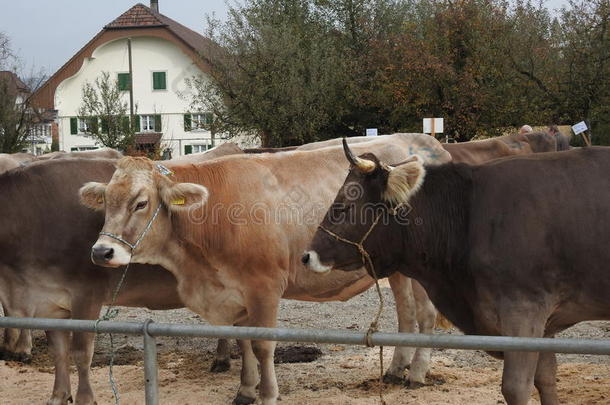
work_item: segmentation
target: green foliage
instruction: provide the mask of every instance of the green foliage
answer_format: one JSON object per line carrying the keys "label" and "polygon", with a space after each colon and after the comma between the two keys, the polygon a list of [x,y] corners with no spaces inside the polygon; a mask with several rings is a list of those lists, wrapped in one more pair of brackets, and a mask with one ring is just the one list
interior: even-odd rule
{"label": "green foliage", "polygon": [[135,124],[130,126],[130,120],[128,104],[124,99],[118,81],[111,80],[109,72],[102,72],[101,76],[97,78],[93,84],[85,83],[82,89],[82,101],[79,111],[79,119],[87,121],[87,136],[91,137],[104,146],[124,151],[128,150],[134,144]]}
{"label": "green foliage", "polygon": [[32,108],[31,101],[32,92],[37,89],[44,79],[42,75],[28,79],[23,84],[18,73],[20,61],[13,53],[10,44],[10,39],[0,31],[0,149],[0,153],[19,153],[33,141],[38,140],[33,130],[34,126],[42,121],[37,109]]}
{"label": "green foliage", "polygon": [[460,140],[496,135],[506,127],[523,125],[570,124],[586,119],[592,125],[595,143],[608,143],[604,135],[609,127],[610,83],[609,1],[605,0],[573,0],[555,17],[537,0],[245,0],[243,5],[231,8],[226,22],[210,21],[210,36],[219,46],[202,55],[211,67],[210,75],[192,80],[196,92],[190,108],[194,111],[211,111],[215,117],[208,129],[231,136],[251,134],[261,139],[263,146],[285,146],[345,135],[363,134],[365,127],[377,127],[381,133],[421,131],[421,118],[445,117],[445,134],[460,134]]}

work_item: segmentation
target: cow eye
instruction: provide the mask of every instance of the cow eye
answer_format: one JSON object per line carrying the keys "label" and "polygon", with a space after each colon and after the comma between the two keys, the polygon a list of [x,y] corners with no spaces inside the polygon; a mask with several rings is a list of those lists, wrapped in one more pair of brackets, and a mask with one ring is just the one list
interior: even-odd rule
{"label": "cow eye", "polygon": [[143,209],[147,206],[148,202],[149,201],[142,201],[138,202],[135,208],[135,211]]}

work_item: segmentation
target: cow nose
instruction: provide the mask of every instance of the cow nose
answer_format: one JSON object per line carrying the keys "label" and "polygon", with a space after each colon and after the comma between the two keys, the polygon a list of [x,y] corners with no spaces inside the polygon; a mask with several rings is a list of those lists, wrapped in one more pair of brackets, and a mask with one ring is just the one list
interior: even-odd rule
{"label": "cow nose", "polygon": [[307,252],[303,254],[301,258],[301,262],[306,265],[309,262],[310,258],[310,254]]}
{"label": "cow nose", "polygon": [[112,259],[114,254],[114,249],[103,245],[99,245],[101,246],[96,246],[92,247],[92,252],[91,256],[94,263],[106,263]]}

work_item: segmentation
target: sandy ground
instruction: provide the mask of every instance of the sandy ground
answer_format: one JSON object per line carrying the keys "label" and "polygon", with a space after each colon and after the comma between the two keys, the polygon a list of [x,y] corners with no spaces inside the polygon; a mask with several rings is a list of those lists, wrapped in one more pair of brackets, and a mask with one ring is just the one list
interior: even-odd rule
{"label": "sandy ground", "polygon": [[[275,364],[283,404],[311,404],[324,405],[379,404],[377,380],[379,376],[379,348],[332,345],[308,345],[309,349],[320,348],[322,355],[312,362]],[[408,389],[402,386],[384,385],[384,396],[388,404],[442,405],[451,404],[493,405],[505,403],[500,392],[502,363],[481,352],[474,351],[434,350],[427,386],[417,389]],[[239,386],[240,359],[235,359],[229,373],[215,374],[209,372],[216,341],[208,339],[158,338],[160,395],[162,404],[230,404]],[[377,294],[371,290],[345,303],[312,303],[289,301],[282,302],[278,326],[306,328],[366,329],[377,307]],[[562,404],[610,404],[610,359],[602,356],[559,355],[558,387]],[[29,365],[0,361],[0,404],[44,404],[50,395],[53,382],[52,366],[43,335],[37,331],[33,363]],[[118,365],[113,369],[121,397],[121,404],[144,404],[142,356],[142,338],[115,335]],[[108,379],[109,336],[100,336],[97,342],[92,378],[99,405],[114,403]],[[151,318],[158,322],[204,322],[187,310],[161,311],[121,308],[120,320],[134,321]],[[586,322],[563,332],[562,337],[610,338],[610,322]],[[395,315],[389,304],[382,319],[382,331],[394,331]],[[386,366],[390,362],[392,349],[386,347],[384,359]],[[392,302],[390,288],[382,288],[387,301]],[[278,345],[284,352],[292,347],[293,343],[282,343]],[[536,394],[532,394],[531,404],[539,404]],[[74,372],[72,382],[75,393],[76,377]],[[438,333],[460,333],[455,330],[444,331]]]}

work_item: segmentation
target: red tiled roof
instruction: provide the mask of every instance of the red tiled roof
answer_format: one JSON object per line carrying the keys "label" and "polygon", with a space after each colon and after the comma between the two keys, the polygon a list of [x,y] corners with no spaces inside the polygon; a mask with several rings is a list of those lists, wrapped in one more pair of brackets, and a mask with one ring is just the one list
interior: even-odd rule
{"label": "red tiled roof", "polygon": [[45,84],[36,91],[35,97],[37,103],[48,108],[53,108],[53,101],[55,90],[61,81],[78,71],[85,56],[90,55],[94,46],[98,46],[106,37],[114,39],[122,37],[121,30],[126,30],[126,36],[132,35],[133,30],[146,29],[152,31],[159,30],[163,31],[174,38],[165,38],[170,40],[174,40],[195,53],[196,62],[205,69],[205,65],[209,66],[209,56],[223,52],[222,48],[211,40],[168,17],[154,11],[145,5],[138,3],[108,24],[92,39],[50,77]]}
{"label": "red tiled roof", "polygon": [[27,85],[13,72],[9,71],[0,71],[0,80],[7,82],[9,87],[9,92],[14,93],[18,92],[21,93],[28,93],[29,89]]}
{"label": "red tiled roof", "polygon": [[148,7],[140,3],[138,3],[103,28],[108,29],[116,29],[142,27],[161,26],[167,25],[160,21],[158,17],[160,14],[154,12]]}
{"label": "red tiled roof", "polygon": [[201,53],[202,52],[206,53],[216,48],[216,45],[209,39],[168,17],[154,11],[150,8],[140,3],[138,3],[103,28],[106,30],[111,30],[131,28],[139,28],[162,27],[166,28],[183,41],[194,50]]}

